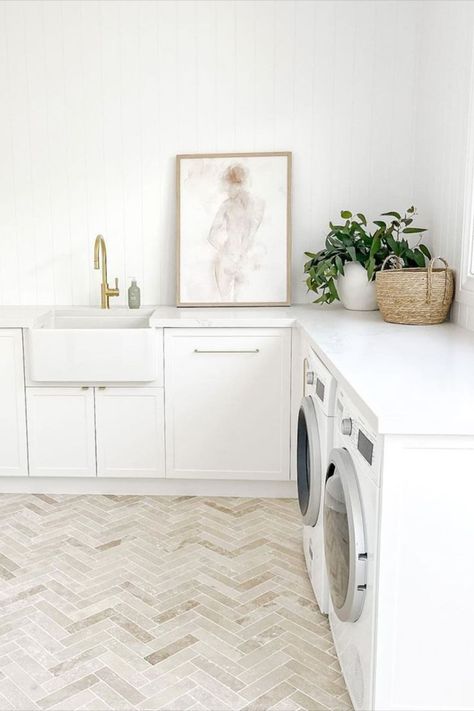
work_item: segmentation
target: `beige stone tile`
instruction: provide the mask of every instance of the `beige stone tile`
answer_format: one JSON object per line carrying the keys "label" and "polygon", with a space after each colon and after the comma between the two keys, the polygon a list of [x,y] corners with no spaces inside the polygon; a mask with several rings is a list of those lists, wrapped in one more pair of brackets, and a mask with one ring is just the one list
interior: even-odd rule
{"label": "beige stone tile", "polygon": [[[139,708],[145,710],[155,711],[155,709],[165,709],[168,711],[173,707],[173,702],[180,698],[186,697],[183,708],[190,708],[194,701],[193,697],[188,694],[196,688],[196,684],[189,678],[185,678],[178,681],[174,684],[160,690],[153,696],[146,699],[140,704]],[[175,708],[180,708],[179,703]]]}
{"label": "beige stone tile", "polygon": [[318,612],[305,570],[301,546],[301,526],[295,501],[183,497],[81,496],[0,496],[0,524],[7,535],[0,537],[0,573],[4,571],[0,601],[5,614],[0,623],[0,708],[73,709],[154,710],[237,711],[244,709],[287,711],[350,708],[326,619]]}
{"label": "beige stone tile", "polygon": [[[237,693],[233,691],[223,684],[217,679],[200,670],[196,670],[190,677],[200,689],[205,689],[214,697],[219,700],[224,707],[228,707],[232,709],[239,709],[243,704],[245,699]],[[192,694],[195,695],[193,690]]]}
{"label": "beige stone tile", "polygon": [[233,674],[229,672],[224,668],[209,660],[200,656],[196,656],[191,662],[199,669],[203,671],[233,691],[238,692],[245,686],[245,682],[244,682]]}
{"label": "beige stone tile", "polygon": [[283,665],[288,663],[291,659],[287,654],[280,650],[279,650],[269,655],[268,654],[262,655],[261,660],[239,675],[239,679],[247,685],[257,681],[266,674]]}
{"label": "beige stone tile", "polygon": [[91,689],[87,689],[72,696],[69,699],[61,701],[56,705],[52,707],[53,711],[77,711],[87,705],[97,701],[97,697],[93,693]]}
{"label": "beige stone tile", "polygon": [[197,638],[192,635],[187,635],[168,645],[157,650],[145,658],[149,663],[154,665],[170,657],[183,649],[197,643]]}
{"label": "beige stone tile", "polygon": [[298,704],[298,707],[303,709],[306,711],[328,711],[328,707],[298,690],[294,692],[290,698],[290,700]]}
{"label": "beige stone tile", "polygon": [[27,694],[9,678],[0,679],[0,693],[7,701],[12,708],[23,711],[30,711],[30,709],[37,709],[39,708],[33,700],[27,696]]}
{"label": "beige stone tile", "polygon": [[95,675],[88,675],[77,681],[76,681],[61,688],[51,694],[37,700],[38,706],[43,709],[49,709],[61,702],[65,701],[75,694],[79,693],[79,692],[89,688],[97,683],[98,679]]}
{"label": "beige stone tile", "polygon": [[[99,681],[100,682],[93,687],[93,692],[99,700],[97,707],[100,708],[99,703],[105,704],[102,708],[112,709],[114,711],[130,711],[132,707],[129,701],[119,694],[105,682]],[[95,707],[93,707],[91,711],[95,711]]]}
{"label": "beige stone tile", "polygon": [[244,711],[267,711],[270,709],[274,709],[279,705],[281,709],[285,709],[285,711],[291,711],[291,702],[288,706],[283,703],[294,691],[294,688],[286,682],[283,682],[278,684],[265,693],[258,697],[248,705],[244,707]]}
{"label": "beige stone tile", "polygon": [[14,661],[11,661],[9,665],[2,666],[2,673],[7,677],[30,699],[35,700],[43,696],[44,696],[43,686],[39,683]]}
{"label": "beige stone tile", "polygon": [[143,695],[136,689],[112,669],[109,667],[104,667],[97,671],[96,676],[105,682],[119,694],[123,696],[130,704],[135,705],[141,703],[144,699]]}
{"label": "beige stone tile", "polygon": [[197,703],[190,707],[194,711],[234,711],[231,707],[223,702],[222,699],[218,698],[205,688],[201,686],[196,686],[190,693]]}
{"label": "beige stone tile", "polygon": [[273,669],[269,672],[265,674],[257,680],[246,687],[240,693],[249,701],[253,700],[258,697],[266,693],[275,686],[284,681],[287,681],[291,675],[288,671],[285,664]]}
{"label": "beige stone tile", "polygon": [[337,696],[332,695],[321,688],[316,682],[309,682],[301,676],[296,674],[289,678],[289,682],[298,690],[301,691],[311,698],[330,709],[338,711],[344,707],[344,705]]}
{"label": "beige stone tile", "polygon": [[317,686],[331,695],[338,697],[345,691],[345,685],[341,677],[330,679],[323,673],[318,670],[318,667],[313,665],[312,668],[307,667],[296,660],[287,661],[287,668],[305,679],[309,684]]}

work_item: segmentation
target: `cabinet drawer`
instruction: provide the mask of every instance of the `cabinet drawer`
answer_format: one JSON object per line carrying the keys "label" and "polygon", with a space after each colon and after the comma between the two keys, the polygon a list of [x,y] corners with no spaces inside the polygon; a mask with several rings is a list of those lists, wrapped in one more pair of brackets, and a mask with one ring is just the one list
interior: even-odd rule
{"label": "cabinet drawer", "polygon": [[289,479],[290,395],[290,365],[291,329],[167,329],[165,335],[166,429],[167,459],[167,476],[189,478],[264,479]]}

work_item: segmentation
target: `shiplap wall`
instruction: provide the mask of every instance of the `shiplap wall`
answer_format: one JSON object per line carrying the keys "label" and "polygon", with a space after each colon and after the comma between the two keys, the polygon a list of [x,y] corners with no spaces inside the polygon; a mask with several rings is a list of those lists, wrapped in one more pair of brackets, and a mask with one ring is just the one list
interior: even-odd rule
{"label": "shiplap wall", "polygon": [[[465,194],[468,148],[469,103],[473,85],[472,66],[474,15],[474,2],[421,2],[419,8],[418,81],[415,198],[420,212],[430,231],[433,253],[447,258],[459,274],[463,233],[464,200],[471,198]],[[474,309],[456,301],[451,314],[452,319],[466,327],[474,329]]]}
{"label": "shiplap wall", "polygon": [[327,223],[342,207],[372,213],[411,205],[414,193],[416,62],[416,2],[179,1],[175,2],[49,1],[0,2],[0,304],[97,304],[98,275],[91,269],[94,235],[104,233],[109,249],[109,277],[118,276],[123,290],[119,302],[125,303],[125,281],[132,274],[139,279],[145,303],[175,303],[175,153],[192,152],[291,150],[294,155],[293,210],[293,301],[308,301],[302,275],[303,251],[320,247]]}

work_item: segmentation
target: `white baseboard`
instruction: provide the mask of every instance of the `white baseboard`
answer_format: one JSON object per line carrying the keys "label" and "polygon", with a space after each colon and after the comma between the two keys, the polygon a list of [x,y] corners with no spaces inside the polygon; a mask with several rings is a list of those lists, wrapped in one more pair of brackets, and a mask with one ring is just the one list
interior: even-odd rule
{"label": "white baseboard", "polygon": [[203,496],[265,498],[293,498],[297,496],[296,483],[292,481],[252,481],[216,480],[146,479],[81,478],[80,478],[34,477],[0,477],[0,493],[33,493],[78,495],[91,494],[182,496]]}

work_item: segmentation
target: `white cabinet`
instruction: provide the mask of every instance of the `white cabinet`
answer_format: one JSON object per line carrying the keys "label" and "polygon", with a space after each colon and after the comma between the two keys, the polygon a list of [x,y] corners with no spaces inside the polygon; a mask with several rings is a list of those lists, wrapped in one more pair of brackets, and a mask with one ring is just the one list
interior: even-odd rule
{"label": "white cabinet", "polygon": [[128,388],[98,388],[95,393],[96,401],[97,467],[99,476],[120,477],[164,477],[165,472],[164,453],[164,405],[163,388],[148,388],[130,387]]}
{"label": "white cabinet", "polygon": [[238,329],[165,329],[166,444],[167,477],[279,480],[289,480],[290,422],[290,385],[291,329],[280,328]]}
{"label": "white cabinet", "polygon": [[0,329],[0,476],[24,476],[28,474],[24,378],[22,338],[21,329]]}
{"label": "white cabinet", "polygon": [[163,477],[165,473],[164,452],[164,401],[162,388],[136,387],[119,388],[67,387],[28,387],[27,400],[30,470],[32,476],[53,476],[76,477],[86,476],[131,477]]}
{"label": "white cabinet", "polygon": [[27,390],[28,431],[30,470],[30,476],[96,476],[94,396],[93,388],[35,387]]}

